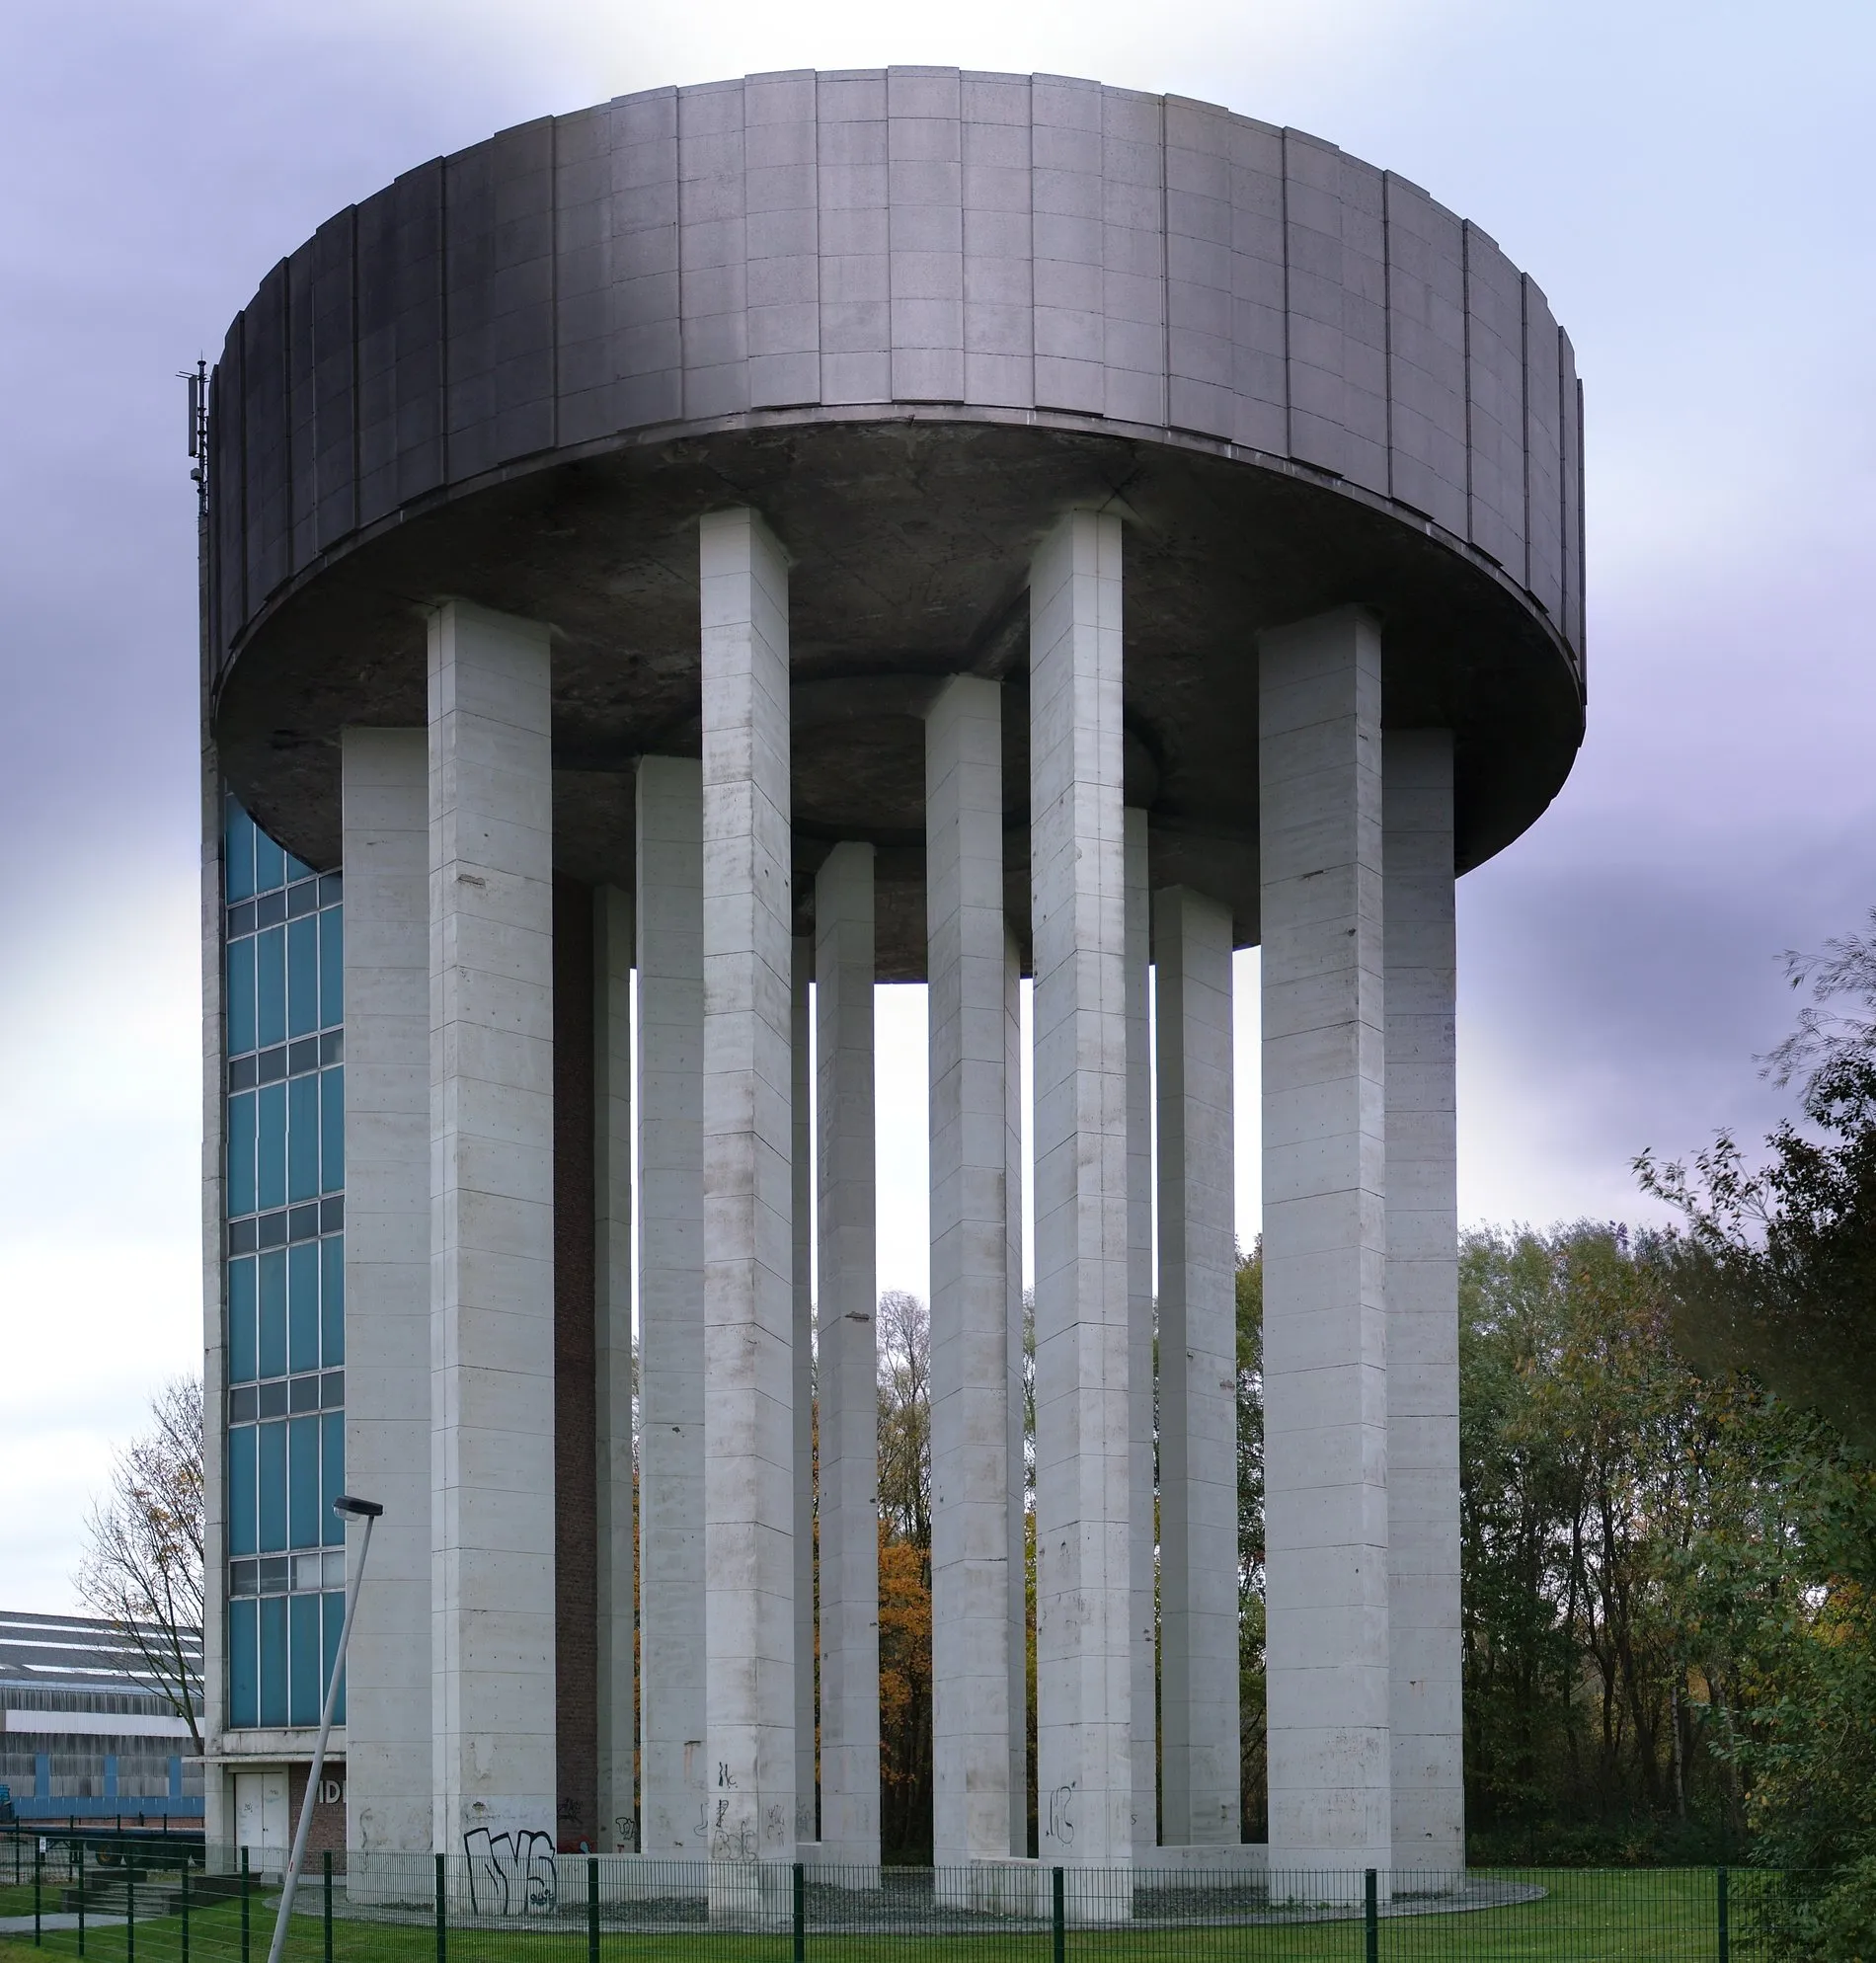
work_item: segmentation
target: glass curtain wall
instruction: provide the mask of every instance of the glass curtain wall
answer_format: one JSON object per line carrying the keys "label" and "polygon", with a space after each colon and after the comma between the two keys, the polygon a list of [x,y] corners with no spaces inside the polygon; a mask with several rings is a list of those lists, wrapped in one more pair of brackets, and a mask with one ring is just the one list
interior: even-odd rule
{"label": "glass curtain wall", "polygon": [[224,800],[227,1403],[226,1414],[229,1713],[234,1728],[314,1726],[344,1614],[344,1532],[330,1503],[344,1489],[344,1073],[341,876],[315,874],[265,834],[231,797]]}

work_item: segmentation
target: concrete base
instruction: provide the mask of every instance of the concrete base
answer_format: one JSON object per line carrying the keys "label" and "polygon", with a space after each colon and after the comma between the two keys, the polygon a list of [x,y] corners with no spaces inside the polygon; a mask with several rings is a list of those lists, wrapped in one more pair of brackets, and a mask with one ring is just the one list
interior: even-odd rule
{"label": "concrete base", "polygon": [[[1035,1858],[1010,1856],[974,1860],[969,1868],[968,1906],[977,1913],[1049,1921],[1054,1915],[1054,1876],[1056,1864]],[[1132,1869],[1062,1865],[1064,1924],[1080,1927],[1112,1926],[1132,1922],[1135,1875]]]}

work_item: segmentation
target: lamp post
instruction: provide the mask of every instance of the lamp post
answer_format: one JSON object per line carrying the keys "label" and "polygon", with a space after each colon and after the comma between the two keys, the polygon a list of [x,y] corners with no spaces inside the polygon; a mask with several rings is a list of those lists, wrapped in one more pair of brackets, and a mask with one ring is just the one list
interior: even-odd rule
{"label": "lamp post", "polygon": [[350,1577],[340,1639],[324,1702],[322,1718],[284,1882],[268,1963],[279,1963],[310,1829],[312,1813],[321,1776],[359,1590],[374,1522],[384,1511],[382,1504],[342,1493],[333,1503],[333,1511],[344,1520],[363,1520],[364,1530],[358,1560]]}

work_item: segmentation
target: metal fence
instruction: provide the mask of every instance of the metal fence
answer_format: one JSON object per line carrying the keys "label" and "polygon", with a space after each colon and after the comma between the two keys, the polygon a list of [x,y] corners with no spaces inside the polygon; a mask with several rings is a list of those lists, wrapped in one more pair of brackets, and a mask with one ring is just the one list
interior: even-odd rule
{"label": "metal fence", "polygon": [[[1778,1934],[1791,1924],[1788,1878],[1753,1869],[1506,1869],[1445,1874],[1375,1871],[1264,1873],[1248,1848],[1219,1866],[1120,1870],[1051,1867],[1011,1860],[953,1870],[692,1862],[556,1853],[542,1837],[498,1838],[460,1857],[310,1855],[285,1947],[290,1963],[1067,1963],[1070,1958],[1107,1963],[1484,1963],[1484,1959],[1584,1959],[1584,1963],[1753,1963],[1797,1954]],[[280,1855],[155,1837],[77,1832],[0,1840],[0,1944],[27,1943],[92,1963],[266,1963],[278,1906]]]}

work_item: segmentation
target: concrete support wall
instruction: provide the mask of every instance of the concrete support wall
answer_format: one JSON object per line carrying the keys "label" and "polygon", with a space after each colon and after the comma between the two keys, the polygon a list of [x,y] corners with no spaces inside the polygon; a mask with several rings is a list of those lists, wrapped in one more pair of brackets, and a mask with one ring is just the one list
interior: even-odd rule
{"label": "concrete support wall", "polygon": [[640,1629],[641,1848],[654,1857],[696,1858],[708,1850],[704,1686],[703,1024],[702,789],[700,765],[693,759],[646,756],[637,769],[637,1105],[640,1192]]}
{"label": "concrete support wall", "polygon": [[1031,567],[1032,923],[1035,979],[1036,1358],[1040,1854],[1045,1864],[1123,1866],[1133,1859],[1133,1783],[1131,1747],[1130,1361],[1122,732],[1122,523],[1112,515],[1071,512],[1040,547]]}
{"label": "concrete support wall", "polygon": [[880,1851],[877,1304],[875,1159],[874,983],[875,980],[874,847],[849,841],[835,846],[815,881],[821,1405],[821,1858],[833,1864],[876,1864]]}
{"label": "concrete support wall", "polygon": [[[1008,937],[1004,920],[1000,686],[979,676],[957,676],[946,684],[926,718],[927,903],[929,996],[934,1863],[942,1870],[1018,1851],[1023,1823],[1021,1641],[1011,1616],[1012,1588],[1021,1603],[1021,1544],[1011,1573],[1011,1481],[1021,1506],[1020,1409],[1014,1461],[1010,1453],[1010,1213],[1006,1009]],[[1020,1238],[1016,1278],[1020,1343]]]}
{"label": "concrete support wall", "polygon": [[1131,808],[1124,813],[1125,981],[1127,1061],[1127,1248],[1129,1306],[1129,1397],[1130,1622],[1133,1748],[1133,1835],[1135,1850],[1150,1850],[1160,1842],[1157,1782],[1157,1662],[1154,1384],[1154,1322],[1151,1019],[1149,1009],[1151,943],[1147,813]]}
{"label": "concrete support wall", "polygon": [[1231,917],[1228,908],[1188,889],[1172,888],[1155,895],[1153,935],[1156,970],[1158,1137],[1162,1810],[1167,1845],[1237,1845],[1241,1837],[1239,1719]]}
{"label": "concrete support wall", "polygon": [[1023,1265],[1027,1168],[1023,1124],[1024,1037],[1021,1016],[1022,956],[1017,937],[1005,924],[1003,973],[1006,1322],[1007,1568],[1010,1853],[1021,1858],[1028,1853],[1030,1789],[1028,1646],[1031,1610],[1028,1482],[1026,1455],[1028,1401]]}
{"label": "concrete support wall", "polygon": [[1380,636],[1372,615],[1347,608],[1260,638],[1260,737],[1265,1374],[1270,1870],[1385,1869],[1391,1864],[1385,1373]]}
{"label": "concrete support wall", "polygon": [[710,1788],[710,1852],[718,1857],[791,1859],[796,1845],[792,1181],[791,1067],[790,758],[787,572],[780,548],[752,510],[708,514],[700,523],[704,847],[705,1461],[707,1775]]}
{"label": "concrete support wall", "polygon": [[1454,1014],[1455,961],[1451,736],[1446,731],[1390,731],[1384,738],[1384,788],[1387,1236],[1386,1267],[1393,1865],[1400,1870],[1456,1871],[1464,1866],[1461,1685]]}
{"label": "concrete support wall", "polygon": [[430,1019],[433,1832],[435,1847],[454,1852],[475,1830],[555,1832],[553,1224],[552,1184],[552,870],[549,648],[546,628],[452,601],[431,615],[430,641]]}
{"label": "concrete support wall", "polygon": [[635,1534],[633,1476],[631,982],[635,937],[631,895],[602,886],[593,895],[593,991],[595,1287],[595,1344],[598,1837],[597,1850],[637,1851],[636,1747]]}
{"label": "concrete support wall", "polygon": [[792,943],[791,993],[791,1082],[793,1283],[793,1393],[794,1486],[796,1835],[804,1845],[819,1840],[818,1799],[817,1703],[814,1287],[813,1238],[816,1159],[812,1127],[812,1018],[815,948],[812,936],[797,936]]}
{"label": "concrete support wall", "polygon": [[430,1628],[431,1572],[429,763],[425,731],[353,728],[342,737],[342,808],[345,924],[347,1230],[345,1256],[349,1380],[346,1413],[346,1465],[349,1488],[382,1503],[348,1658],[347,1842],[355,1853],[420,1853],[431,1850]]}

